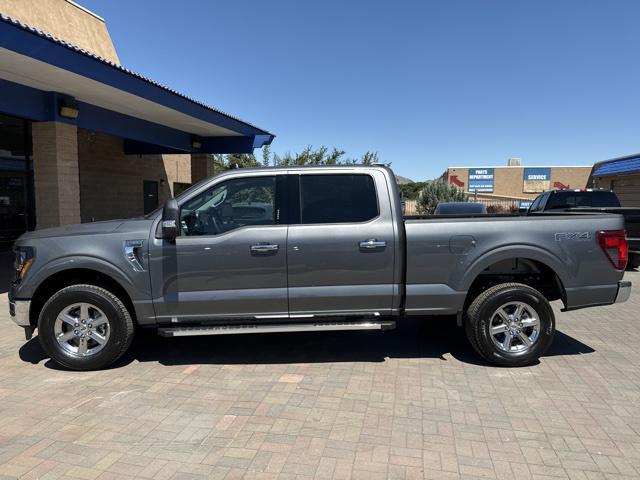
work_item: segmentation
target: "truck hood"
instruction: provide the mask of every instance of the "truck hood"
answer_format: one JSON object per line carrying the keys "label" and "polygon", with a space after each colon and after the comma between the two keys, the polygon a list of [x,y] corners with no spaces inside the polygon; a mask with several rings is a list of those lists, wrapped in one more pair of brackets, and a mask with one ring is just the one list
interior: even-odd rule
{"label": "truck hood", "polygon": [[118,220],[104,221],[50,228],[28,232],[19,237],[18,241],[35,239],[84,235],[107,234],[113,232],[126,223],[134,221],[134,219],[129,220]]}

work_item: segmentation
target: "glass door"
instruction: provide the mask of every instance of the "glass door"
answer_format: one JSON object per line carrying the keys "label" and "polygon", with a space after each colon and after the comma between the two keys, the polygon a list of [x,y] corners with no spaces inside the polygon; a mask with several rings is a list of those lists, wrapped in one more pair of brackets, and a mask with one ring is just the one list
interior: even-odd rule
{"label": "glass door", "polygon": [[34,226],[33,178],[32,171],[30,121],[0,114],[0,249],[10,247],[13,241],[27,230],[32,230]]}
{"label": "glass door", "polygon": [[26,185],[26,175],[18,173],[10,173],[0,172],[0,244],[5,244],[13,242],[14,240],[27,230]]}

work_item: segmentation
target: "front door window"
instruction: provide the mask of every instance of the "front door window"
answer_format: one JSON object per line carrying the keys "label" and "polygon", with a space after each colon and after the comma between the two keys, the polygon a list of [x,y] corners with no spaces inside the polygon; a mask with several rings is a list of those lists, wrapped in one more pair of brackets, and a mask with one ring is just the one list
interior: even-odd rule
{"label": "front door window", "polygon": [[263,176],[258,177],[238,178],[229,180],[216,185],[186,202],[181,208],[181,232],[183,236],[219,235],[241,227],[263,225],[275,225],[275,217],[274,213],[276,176]]}

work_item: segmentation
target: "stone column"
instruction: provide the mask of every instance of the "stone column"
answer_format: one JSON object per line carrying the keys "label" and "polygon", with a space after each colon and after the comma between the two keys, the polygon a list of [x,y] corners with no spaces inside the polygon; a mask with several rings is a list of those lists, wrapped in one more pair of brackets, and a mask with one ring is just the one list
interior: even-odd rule
{"label": "stone column", "polygon": [[213,167],[213,160],[211,154],[195,153],[191,153],[191,180],[193,184],[208,177],[214,174]]}
{"label": "stone column", "polygon": [[34,181],[36,216],[36,228],[39,229],[77,223],[81,222],[80,206],[77,127],[66,123],[52,121],[50,122],[33,122],[32,130]]}

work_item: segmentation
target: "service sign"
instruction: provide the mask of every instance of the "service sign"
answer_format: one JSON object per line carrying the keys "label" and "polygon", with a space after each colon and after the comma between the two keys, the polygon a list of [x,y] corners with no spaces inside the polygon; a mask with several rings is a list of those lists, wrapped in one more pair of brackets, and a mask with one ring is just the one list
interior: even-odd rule
{"label": "service sign", "polygon": [[524,168],[523,188],[523,192],[528,193],[539,193],[550,189],[551,183],[551,168]]}
{"label": "service sign", "polygon": [[471,168],[469,172],[468,191],[482,193],[480,192],[492,193],[494,190],[494,168]]}

